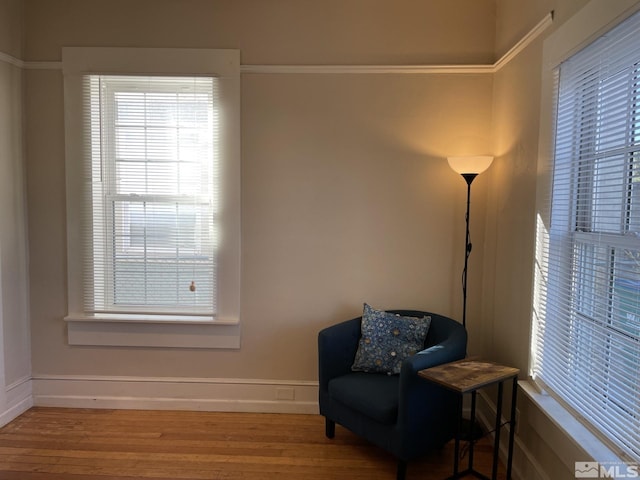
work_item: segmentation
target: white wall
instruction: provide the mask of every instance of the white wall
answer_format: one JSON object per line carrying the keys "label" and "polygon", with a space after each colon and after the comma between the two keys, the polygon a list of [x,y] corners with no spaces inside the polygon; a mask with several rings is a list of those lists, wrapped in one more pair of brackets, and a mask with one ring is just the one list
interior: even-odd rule
{"label": "white wall", "polygon": [[0,59],[0,424],[5,423],[26,409],[31,403],[30,380],[30,330],[28,309],[29,291],[27,264],[26,199],[25,192],[23,130],[23,77],[20,65],[16,60],[21,54],[22,39],[21,2],[4,0],[0,5],[0,52],[5,53]]}

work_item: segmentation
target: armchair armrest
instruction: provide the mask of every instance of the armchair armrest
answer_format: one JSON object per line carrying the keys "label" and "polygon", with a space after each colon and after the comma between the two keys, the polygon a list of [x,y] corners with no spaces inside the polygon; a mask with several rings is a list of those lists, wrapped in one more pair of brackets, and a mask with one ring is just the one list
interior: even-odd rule
{"label": "armchair armrest", "polygon": [[321,390],[327,390],[329,381],[333,378],[349,373],[355,357],[361,333],[361,316],[326,328],[319,332],[318,337],[319,373],[319,385]]}
{"label": "armchair armrest", "polygon": [[416,375],[418,371],[445,363],[463,359],[466,355],[467,334],[464,329],[457,329],[447,339],[437,344],[427,348],[408,358],[403,363],[401,373],[401,382],[405,381]]}
{"label": "armchair armrest", "polygon": [[445,339],[406,359],[403,363],[400,375],[399,393],[398,420],[400,426],[408,427],[412,421],[416,426],[423,422],[430,422],[429,417],[439,415],[438,411],[432,411],[424,401],[438,401],[435,399],[450,395],[441,387],[421,378],[417,375],[420,370],[462,359],[466,356],[467,334],[466,330],[460,326],[459,328],[453,328],[450,333]]}

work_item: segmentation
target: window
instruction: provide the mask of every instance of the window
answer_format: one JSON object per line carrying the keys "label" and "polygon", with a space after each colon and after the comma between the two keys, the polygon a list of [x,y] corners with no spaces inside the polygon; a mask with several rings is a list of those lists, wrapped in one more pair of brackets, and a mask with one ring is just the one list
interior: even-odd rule
{"label": "window", "polygon": [[169,313],[211,315],[216,305],[215,281],[217,212],[218,116],[217,80],[213,77],[190,77],[86,75],[84,79],[91,120],[91,156],[87,155],[87,170],[91,169],[92,204],[91,221],[83,225],[93,259],[85,279],[85,313]]}
{"label": "window", "polygon": [[636,14],[576,54],[561,63],[554,73],[556,87],[553,178],[550,225],[538,238],[533,347],[533,376],[629,458],[640,460],[640,15]]}
{"label": "window", "polygon": [[152,346],[239,346],[239,329],[230,329],[239,322],[239,57],[237,51],[168,49],[64,48],[63,55],[65,82],[65,126],[67,146],[67,182],[69,293],[69,342],[85,344],[123,344]]}

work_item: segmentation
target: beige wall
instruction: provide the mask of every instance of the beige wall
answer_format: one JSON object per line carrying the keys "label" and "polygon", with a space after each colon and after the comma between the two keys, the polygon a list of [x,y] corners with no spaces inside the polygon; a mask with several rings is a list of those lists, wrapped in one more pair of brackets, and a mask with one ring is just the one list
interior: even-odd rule
{"label": "beige wall", "polygon": [[[20,384],[30,378],[29,322],[28,305],[27,245],[23,140],[23,98],[22,71],[12,58],[0,59],[0,425],[7,410],[14,408],[15,392]],[[0,52],[13,56],[21,54],[22,42],[21,1],[3,0],[0,4]]]}
{"label": "beige wall", "polygon": [[22,58],[24,44],[23,39],[23,9],[24,5],[22,0],[0,0],[0,24],[2,28],[0,30],[0,52],[10,55],[16,58]]}
{"label": "beige wall", "polygon": [[[63,105],[60,70],[30,70],[26,71],[31,302],[33,375],[107,375],[116,376],[316,380],[316,334],[321,327],[359,314],[364,300],[382,308],[423,308],[459,317],[461,299],[450,292],[459,292],[463,253],[465,184],[448,167],[444,156],[460,148],[460,136],[479,138],[490,144],[492,75],[312,74],[242,74],[242,348],[237,351],[69,347],[65,338],[66,280]],[[116,2],[46,0],[26,2],[27,61],[58,61],[62,45],[88,46],[240,47],[244,64],[377,64],[487,62],[493,58],[494,13],[492,0],[371,2],[367,1],[158,1]],[[481,266],[483,213],[478,206],[474,222],[476,249],[474,266]],[[139,9],[124,16],[119,9],[125,4]],[[479,179],[476,190],[480,200],[486,185]]]}
{"label": "beige wall", "polygon": [[26,0],[26,23],[27,27],[26,60],[59,60],[61,46],[123,46],[217,48],[241,48],[243,64],[378,64],[489,63],[493,60],[494,0],[323,0],[135,0],[111,0],[107,2],[95,0]]}

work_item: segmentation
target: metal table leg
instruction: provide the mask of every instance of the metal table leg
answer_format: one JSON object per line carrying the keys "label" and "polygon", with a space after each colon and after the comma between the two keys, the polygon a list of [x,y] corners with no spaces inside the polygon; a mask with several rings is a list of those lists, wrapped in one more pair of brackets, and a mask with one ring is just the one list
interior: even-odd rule
{"label": "metal table leg", "polygon": [[498,396],[497,400],[495,430],[495,436],[493,457],[492,480],[496,480],[497,476],[499,453],[500,439],[501,423],[502,407],[503,385],[504,382],[498,382]]}
{"label": "metal table leg", "polygon": [[507,462],[507,466],[506,479],[511,480],[512,467],[513,459],[514,439],[516,427],[516,412],[517,390],[517,377],[514,377],[513,381],[512,390],[511,407],[510,424],[509,441]]}

